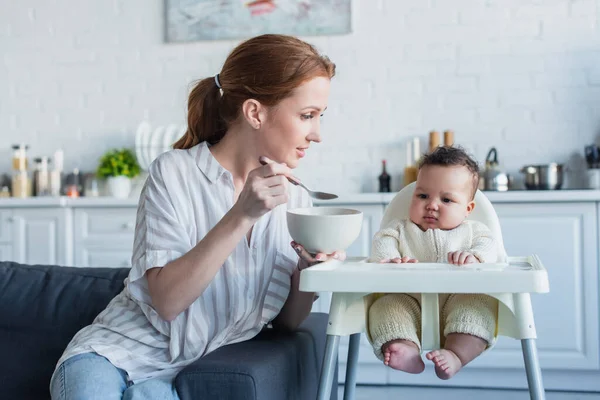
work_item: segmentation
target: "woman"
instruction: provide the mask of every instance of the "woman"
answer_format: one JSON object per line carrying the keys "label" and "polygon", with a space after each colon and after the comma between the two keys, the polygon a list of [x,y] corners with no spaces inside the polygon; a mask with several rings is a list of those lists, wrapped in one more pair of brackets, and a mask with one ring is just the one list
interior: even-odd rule
{"label": "woman", "polygon": [[125,288],[90,325],[76,334],[59,361],[51,382],[52,399],[178,398],[171,381],[182,368],[221,346],[250,339],[266,325],[284,329],[295,329],[310,312],[314,294],[298,291],[299,271],[313,263],[332,257],[344,259],[346,253],[318,254],[314,258],[299,245],[290,241],[285,214],[287,208],[311,206],[310,199],[305,192],[287,181],[312,142],[321,142],[319,118],[327,106],[330,82],[336,67],[307,43],[292,37],[277,35],[262,35],[240,44],[228,57],[220,74],[200,81],[190,93],[188,107],[188,130],[171,151],[161,155],[152,164],[139,203],[131,271],[125,282]]}

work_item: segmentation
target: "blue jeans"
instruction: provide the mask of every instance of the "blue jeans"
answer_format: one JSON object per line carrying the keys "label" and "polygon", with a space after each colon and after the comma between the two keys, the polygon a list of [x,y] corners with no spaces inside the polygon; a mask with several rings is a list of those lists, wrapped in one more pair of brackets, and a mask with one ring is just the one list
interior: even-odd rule
{"label": "blue jeans", "polygon": [[90,400],[136,400],[140,399],[157,400],[180,400],[171,381],[159,378],[151,379],[135,384],[128,382],[127,375],[125,371],[116,367],[105,358],[95,353],[85,353],[68,358],[57,368],[51,379],[50,390],[52,400],[77,400],[81,399]]}

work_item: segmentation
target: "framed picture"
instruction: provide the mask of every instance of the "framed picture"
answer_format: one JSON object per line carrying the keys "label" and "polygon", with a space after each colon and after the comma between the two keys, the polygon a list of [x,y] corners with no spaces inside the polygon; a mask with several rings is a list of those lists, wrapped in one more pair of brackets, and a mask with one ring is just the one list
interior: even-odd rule
{"label": "framed picture", "polygon": [[266,33],[275,33],[299,36],[328,35],[351,33],[351,0],[165,0],[166,42],[179,42],[246,38]]}

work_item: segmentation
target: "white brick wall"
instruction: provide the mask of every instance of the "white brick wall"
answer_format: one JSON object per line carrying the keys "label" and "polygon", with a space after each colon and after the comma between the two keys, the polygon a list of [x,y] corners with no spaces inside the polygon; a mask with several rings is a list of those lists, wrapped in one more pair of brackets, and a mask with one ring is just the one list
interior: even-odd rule
{"label": "white brick wall", "polygon": [[[343,192],[374,191],[382,157],[387,159],[397,189],[404,164],[404,143],[416,134],[426,143],[428,130],[454,129],[457,142],[470,149],[481,162],[491,145],[497,147],[502,165],[515,174],[524,163],[569,162],[576,176],[579,172],[584,145],[600,140],[600,0],[355,0],[354,33],[341,36],[305,38],[326,53],[338,64],[338,74],[333,83],[329,109],[323,120],[323,144],[314,147],[297,174],[310,186]],[[59,146],[66,150],[66,167],[93,170],[102,151],[114,146],[132,146],[136,125],[145,118],[154,124],[184,123],[186,97],[191,80],[217,73],[225,57],[238,41],[199,42],[184,44],[163,44],[163,2],[158,0],[70,0],[4,0],[0,14],[0,156],[10,154],[10,144],[21,141],[31,144],[31,155],[51,154]],[[7,157],[1,157],[0,172],[9,171]],[[572,175],[571,186],[580,184]]]}

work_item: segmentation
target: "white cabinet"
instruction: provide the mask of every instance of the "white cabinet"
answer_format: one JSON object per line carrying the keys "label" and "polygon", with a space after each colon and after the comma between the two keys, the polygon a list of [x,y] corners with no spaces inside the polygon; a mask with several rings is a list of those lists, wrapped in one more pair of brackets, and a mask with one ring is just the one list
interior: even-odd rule
{"label": "white cabinet", "polygon": [[22,208],[20,209],[2,210],[0,214],[0,256],[2,260],[8,260],[30,264],[72,265],[72,238],[70,211],[63,208],[46,208],[34,209]]}
{"label": "white cabinet", "polygon": [[102,267],[127,268],[131,267],[131,259],[135,228],[136,208],[132,207],[96,208],[76,208],[74,212],[75,252],[75,265],[82,267]]}
{"label": "white cabinet", "polygon": [[[536,204],[535,213],[531,213],[531,206],[526,204],[505,204],[495,206],[500,217],[506,249],[509,255],[538,254],[548,272],[551,293],[532,296],[538,340],[538,351],[542,368],[581,371],[598,371],[600,367],[598,335],[598,241],[596,226],[598,220],[596,205],[591,203]],[[494,351],[479,364],[487,366],[508,367],[518,367],[522,366],[519,343],[502,337]]]}

